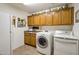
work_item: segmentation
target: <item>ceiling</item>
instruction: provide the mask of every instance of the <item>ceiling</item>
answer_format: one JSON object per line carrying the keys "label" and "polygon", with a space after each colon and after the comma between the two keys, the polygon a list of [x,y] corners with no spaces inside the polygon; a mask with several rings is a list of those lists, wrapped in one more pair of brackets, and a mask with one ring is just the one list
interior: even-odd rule
{"label": "ceiling", "polygon": [[59,6],[62,6],[66,4],[64,3],[38,3],[29,5],[25,5],[21,3],[13,3],[9,4],[20,9],[28,12],[29,13],[39,12],[38,11],[49,9],[52,8]]}

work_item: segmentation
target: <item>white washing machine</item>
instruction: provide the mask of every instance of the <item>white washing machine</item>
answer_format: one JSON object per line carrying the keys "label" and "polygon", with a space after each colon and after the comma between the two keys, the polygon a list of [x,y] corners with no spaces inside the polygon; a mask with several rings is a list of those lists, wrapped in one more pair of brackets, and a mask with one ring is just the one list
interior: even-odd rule
{"label": "white washing machine", "polygon": [[53,32],[39,32],[38,34],[37,32],[36,39],[36,43],[37,51],[43,54],[49,55],[53,54],[53,45],[54,47],[53,43],[54,45],[53,41],[54,43],[53,38]]}

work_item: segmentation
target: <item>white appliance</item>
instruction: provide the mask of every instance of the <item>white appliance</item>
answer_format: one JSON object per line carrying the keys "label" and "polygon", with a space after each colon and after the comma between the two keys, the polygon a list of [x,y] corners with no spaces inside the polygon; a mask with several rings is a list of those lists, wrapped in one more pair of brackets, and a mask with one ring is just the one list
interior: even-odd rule
{"label": "white appliance", "polygon": [[36,39],[36,45],[38,52],[42,53],[43,54],[47,54],[48,55],[53,54],[53,45],[52,45],[54,41],[53,40],[53,32],[39,32],[38,34],[37,32]]}
{"label": "white appliance", "polygon": [[58,37],[54,37],[54,55],[77,55],[78,53],[78,41],[79,40],[70,38]]}
{"label": "white appliance", "polygon": [[78,45],[79,47],[79,42],[78,44],[79,40],[79,26],[78,28],[79,24],[74,24],[72,34],[67,34],[67,32],[61,33],[55,33],[54,38],[54,55],[78,55],[79,54],[79,50],[78,52],[79,48]]}
{"label": "white appliance", "polygon": [[11,25],[10,20],[11,20],[9,15],[5,13],[1,13],[0,11],[0,55],[4,55],[11,54],[11,33],[10,32],[11,28],[10,23]]}

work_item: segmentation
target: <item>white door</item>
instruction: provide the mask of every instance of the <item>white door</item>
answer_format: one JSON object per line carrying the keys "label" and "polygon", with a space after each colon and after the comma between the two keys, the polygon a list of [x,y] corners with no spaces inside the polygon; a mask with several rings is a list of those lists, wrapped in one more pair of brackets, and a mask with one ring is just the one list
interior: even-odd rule
{"label": "white door", "polygon": [[11,46],[10,43],[11,45],[10,38],[11,38],[10,35],[10,19],[9,15],[4,13],[0,13],[0,54],[2,55],[6,55],[11,53]]}

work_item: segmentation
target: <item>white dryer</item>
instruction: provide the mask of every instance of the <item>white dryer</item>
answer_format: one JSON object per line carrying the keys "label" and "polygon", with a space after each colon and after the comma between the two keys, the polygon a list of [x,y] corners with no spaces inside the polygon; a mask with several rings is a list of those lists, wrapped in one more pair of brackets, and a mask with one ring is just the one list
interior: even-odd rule
{"label": "white dryer", "polygon": [[53,43],[54,45],[53,41],[54,43],[53,38],[53,32],[39,32],[38,34],[37,32],[36,39],[36,43],[37,51],[43,54],[47,54],[48,55],[53,54]]}

